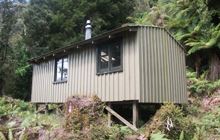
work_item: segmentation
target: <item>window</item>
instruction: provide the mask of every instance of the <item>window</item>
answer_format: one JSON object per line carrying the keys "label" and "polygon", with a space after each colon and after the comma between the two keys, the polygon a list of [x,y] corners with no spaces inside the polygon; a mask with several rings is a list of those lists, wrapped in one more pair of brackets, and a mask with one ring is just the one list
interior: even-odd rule
{"label": "window", "polygon": [[100,45],[100,47],[98,47],[97,59],[97,73],[99,74],[115,72],[122,71],[122,64],[121,60],[122,56],[121,43],[121,41],[116,41],[118,42],[112,42]]}
{"label": "window", "polygon": [[55,62],[55,82],[66,81],[68,76],[68,61],[67,57],[63,57],[63,58],[56,59]]}

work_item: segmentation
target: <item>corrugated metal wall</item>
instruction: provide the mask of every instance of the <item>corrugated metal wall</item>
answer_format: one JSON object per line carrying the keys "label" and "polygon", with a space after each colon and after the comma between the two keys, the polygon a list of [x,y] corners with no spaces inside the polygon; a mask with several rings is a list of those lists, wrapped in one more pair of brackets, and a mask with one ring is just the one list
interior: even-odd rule
{"label": "corrugated metal wall", "polygon": [[112,101],[135,100],[145,103],[161,103],[171,101],[177,103],[183,103],[187,101],[186,90],[185,55],[184,51],[174,39],[162,28],[150,27],[138,27],[137,34],[129,32],[123,35],[123,72],[119,72],[101,75],[96,75],[96,47],[88,47],[72,53],[68,56],[69,62],[68,81],[65,83],[53,84],[54,76],[54,68],[55,61],[53,60],[36,65],[36,63],[33,67],[32,96],[32,102],[64,102],[69,97],[73,95],[84,95],[91,96],[96,94],[104,101]]}
{"label": "corrugated metal wall", "polygon": [[162,28],[150,27],[139,27],[139,29],[137,37],[139,45],[140,57],[140,79],[141,83],[140,87],[141,95],[140,102],[156,103],[171,102],[179,103],[183,103],[187,101],[186,90],[185,55],[184,51],[179,45],[167,32],[167,31]]}
{"label": "corrugated metal wall", "polygon": [[108,74],[100,75],[96,75],[96,47],[89,47],[84,49],[77,52],[74,52],[68,56],[69,64],[68,79],[66,83],[53,84],[54,76],[54,67],[55,61],[53,60],[36,65],[36,63],[33,67],[32,95],[32,102],[63,102],[69,97],[73,95],[85,95],[89,96],[97,94],[103,101],[111,101],[134,100],[139,100],[140,96],[139,79],[139,63],[138,49],[136,39],[136,33],[131,34],[124,34],[123,41],[123,72],[119,72]]}

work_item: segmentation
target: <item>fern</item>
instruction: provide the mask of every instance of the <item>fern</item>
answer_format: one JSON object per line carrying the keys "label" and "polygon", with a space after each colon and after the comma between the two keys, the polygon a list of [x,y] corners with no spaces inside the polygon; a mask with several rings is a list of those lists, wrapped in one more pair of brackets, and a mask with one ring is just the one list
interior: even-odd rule
{"label": "fern", "polygon": [[181,131],[180,137],[179,140],[184,140],[184,131]]}
{"label": "fern", "polygon": [[218,88],[220,88],[220,80],[214,81],[209,81],[205,79],[207,74],[207,72],[205,72],[198,78],[196,78],[196,73],[189,70],[187,70],[188,85],[188,90],[192,92],[192,93],[201,94],[203,93],[204,94],[208,95]]}
{"label": "fern", "polygon": [[[219,29],[220,24],[216,25],[211,23],[212,19],[212,15],[216,13],[216,12],[210,10],[203,0],[192,0],[194,1],[186,0],[158,0],[155,4],[150,10],[146,12],[140,17],[135,18],[134,22],[140,24],[152,25],[163,26],[171,30],[177,40],[181,41],[186,46],[188,51],[188,55],[195,53],[203,49],[209,49],[213,47],[217,47],[220,48],[220,27]],[[163,24],[159,24],[158,21],[162,21]]]}
{"label": "fern", "polygon": [[3,133],[0,131],[0,140],[7,140]]}
{"label": "fern", "polygon": [[8,134],[8,140],[13,140],[14,139],[13,136],[12,129],[9,129]]}
{"label": "fern", "polygon": [[159,132],[152,134],[151,135],[150,140],[170,140],[166,138],[165,139],[165,134],[164,134],[159,131]]}

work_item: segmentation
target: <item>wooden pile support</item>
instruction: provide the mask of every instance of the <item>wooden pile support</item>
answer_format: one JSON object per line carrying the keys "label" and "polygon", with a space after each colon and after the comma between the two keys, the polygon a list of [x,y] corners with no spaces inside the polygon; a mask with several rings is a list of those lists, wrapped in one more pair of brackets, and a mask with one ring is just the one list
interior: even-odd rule
{"label": "wooden pile support", "polygon": [[135,131],[136,131],[138,130],[136,126],[138,119],[138,111],[137,102],[134,101],[132,105],[133,118],[132,121],[133,119],[133,124],[132,124],[125,119],[116,112],[111,108],[111,104],[107,104],[109,105],[104,108],[108,111],[108,126],[111,126],[111,115],[113,115],[117,118],[127,126],[131,129]]}

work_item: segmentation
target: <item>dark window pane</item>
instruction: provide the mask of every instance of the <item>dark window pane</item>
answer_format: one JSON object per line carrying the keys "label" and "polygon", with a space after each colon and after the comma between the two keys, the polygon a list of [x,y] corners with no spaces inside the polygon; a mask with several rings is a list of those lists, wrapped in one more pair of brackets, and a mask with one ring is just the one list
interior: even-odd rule
{"label": "dark window pane", "polygon": [[59,81],[61,80],[62,70],[62,59],[60,59],[56,61],[56,79],[54,80]]}
{"label": "dark window pane", "polygon": [[117,67],[121,65],[121,56],[120,45],[118,44],[116,44],[112,46],[111,49],[111,66],[113,67]]}
{"label": "dark window pane", "polygon": [[56,67],[55,80],[56,81],[58,81],[67,80],[68,74],[68,59],[66,58],[60,58],[62,59],[57,59],[55,65],[56,65],[55,69]]}
{"label": "dark window pane", "polygon": [[115,72],[120,71],[122,70],[121,49],[120,44],[121,46],[121,40],[113,40],[111,41],[105,42],[105,44],[101,44],[101,45],[98,49],[98,54],[97,52],[98,58],[97,56],[98,60],[97,65],[98,66],[97,70],[98,74],[101,74]]}
{"label": "dark window pane", "polygon": [[61,80],[66,80],[68,75],[68,60],[69,59],[65,58],[63,60],[63,79]]}
{"label": "dark window pane", "polygon": [[100,69],[107,69],[108,68],[109,58],[108,48],[106,47],[102,47],[104,48],[100,48],[99,56],[100,60],[99,59]]}

